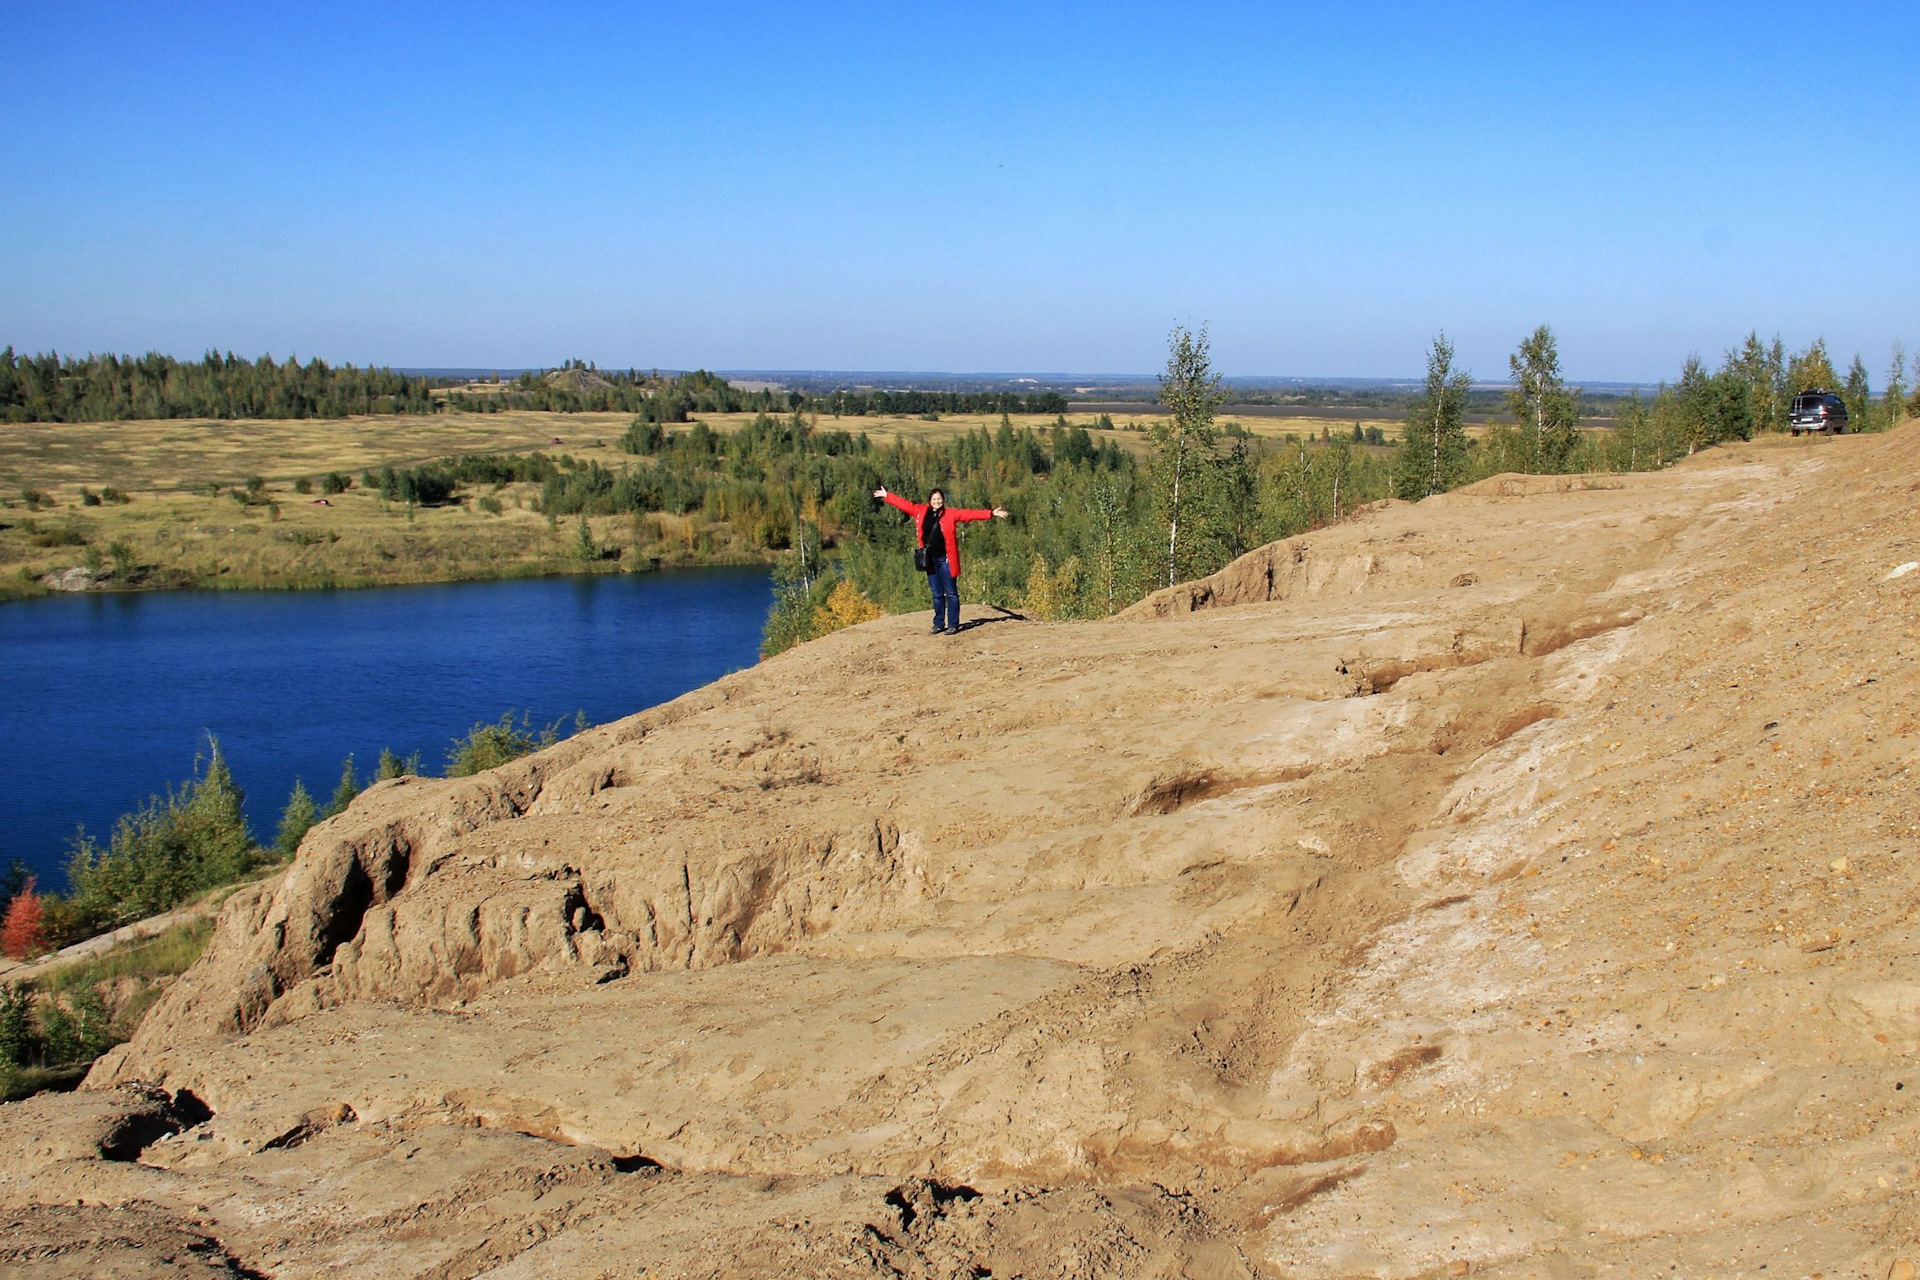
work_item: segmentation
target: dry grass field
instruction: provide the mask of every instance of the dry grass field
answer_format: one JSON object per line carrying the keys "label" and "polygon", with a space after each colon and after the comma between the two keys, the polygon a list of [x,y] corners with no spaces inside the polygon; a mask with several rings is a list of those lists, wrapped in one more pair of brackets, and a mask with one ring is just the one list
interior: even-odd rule
{"label": "dry grass field", "polygon": [[[736,540],[729,525],[695,516],[596,517],[592,531],[606,558],[589,562],[575,555],[577,529],[567,520],[554,527],[533,506],[538,489],[528,483],[465,493],[456,505],[408,510],[361,489],[360,473],[384,465],[409,466],[461,453],[548,451],[617,467],[632,460],[616,446],[631,417],[620,413],[503,412],[310,420],[177,420],[79,424],[16,424],[0,430],[0,599],[43,593],[48,575],[63,575],[66,586],[114,589],[195,586],[250,588],[336,587],[639,569],[762,558],[765,552]],[[863,432],[882,448],[899,440],[937,442],[1000,423],[999,415],[946,415],[933,422],[914,417],[820,417],[818,429]],[[1351,422],[1223,416],[1261,437],[1351,430]],[[1111,414],[1114,430],[1096,432],[1132,451],[1143,451],[1154,414]],[[322,498],[319,479],[331,471],[353,477],[352,489]],[[721,414],[701,418],[717,431],[734,431],[753,415]],[[1022,415],[1013,424],[1044,430],[1056,421],[1049,415]],[[257,476],[263,483],[251,506],[233,496]],[[1069,424],[1093,427],[1095,415],[1068,414]],[[127,500],[86,501],[111,489]]]}

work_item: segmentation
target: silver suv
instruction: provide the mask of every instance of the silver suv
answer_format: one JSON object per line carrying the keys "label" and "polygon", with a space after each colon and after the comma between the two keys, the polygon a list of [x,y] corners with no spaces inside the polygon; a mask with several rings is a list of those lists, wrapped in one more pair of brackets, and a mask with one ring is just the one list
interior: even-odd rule
{"label": "silver suv", "polygon": [[1848,422],[1848,414],[1843,401],[1834,393],[1810,389],[1795,396],[1790,410],[1789,423],[1790,435],[1797,436],[1804,432],[1845,433]]}

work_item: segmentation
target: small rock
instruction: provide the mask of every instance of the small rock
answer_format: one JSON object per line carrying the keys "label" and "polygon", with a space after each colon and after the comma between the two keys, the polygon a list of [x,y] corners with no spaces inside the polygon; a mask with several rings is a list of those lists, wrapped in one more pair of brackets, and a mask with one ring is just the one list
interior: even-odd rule
{"label": "small rock", "polygon": [[89,590],[94,582],[94,576],[83,566],[76,566],[65,570],[52,572],[41,577],[41,582],[51,590],[65,592],[79,592]]}
{"label": "small rock", "polygon": [[1916,1280],[1916,1276],[1920,1275],[1913,1262],[1905,1258],[1899,1258],[1893,1262],[1887,1274],[1887,1280]]}
{"label": "small rock", "polygon": [[1834,860],[1829,863],[1829,869],[1836,874],[1844,874],[1848,871],[1850,863],[1847,857],[1843,856]]}

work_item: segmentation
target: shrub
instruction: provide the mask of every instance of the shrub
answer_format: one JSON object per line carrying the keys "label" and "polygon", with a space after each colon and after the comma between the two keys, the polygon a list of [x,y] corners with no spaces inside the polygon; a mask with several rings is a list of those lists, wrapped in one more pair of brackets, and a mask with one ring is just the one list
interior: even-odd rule
{"label": "shrub", "polygon": [[91,1061],[111,1047],[118,1039],[113,1030],[103,1001],[96,987],[84,984],[63,999],[57,997],[47,1000],[41,1011],[43,1053],[46,1064],[50,1066]]}
{"label": "shrub", "polygon": [[517,723],[509,710],[496,722],[475,724],[467,734],[453,742],[448,754],[447,777],[470,776],[555,744],[559,739],[557,722],[542,729],[537,737],[532,732],[525,712]]}
{"label": "shrub", "polygon": [[82,531],[69,519],[57,528],[38,528],[29,523],[28,528],[30,542],[36,547],[50,548],[86,545],[87,540]]}
{"label": "shrub", "polygon": [[418,752],[410,753],[406,758],[401,758],[389,748],[383,748],[377,766],[377,779],[383,781],[405,776],[419,776],[421,769],[421,758]]}
{"label": "shrub", "polygon": [[335,495],[346,491],[352,484],[351,477],[345,473],[337,472],[330,472],[321,479],[321,493],[328,495]]}
{"label": "shrub", "polygon": [[1040,621],[1060,620],[1074,616],[1080,586],[1081,568],[1077,557],[1070,557],[1056,570],[1049,571],[1044,559],[1036,552],[1031,561],[1029,574],[1022,597],[1022,607],[1029,616]]}
{"label": "shrub", "polygon": [[129,495],[113,486],[105,486],[100,494],[104,503],[111,505],[125,505],[131,503],[132,499]]}
{"label": "shrub", "polygon": [[100,495],[95,493],[89,488],[83,486],[81,490],[82,505],[90,507],[101,505],[102,499]]}
{"label": "shrub", "polygon": [[290,858],[295,853],[302,838],[318,819],[317,806],[301,780],[297,778],[280,821],[274,844],[275,851],[283,857]]}
{"label": "shrub", "polygon": [[32,996],[30,988],[22,984],[0,984],[0,1072],[25,1065],[33,1043],[33,1031],[31,1018]]}
{"label": "shrub", "polygon": [[814,611],[812,633],[817,637],[847,627],[874,620],[884,616],[884,611],[859,591],[850,580],[840,579],[831,589],[824,604]]}
{"label": "shrub", "polygon": [[300,477],[295,482],[293,487],[296,492],[303,495],[312,493],[314,486],[312,480],[307,477]]}
{"label": "shrub", "polygon": [[193,778],[178,791],[152,797],[144,807],[120,818],[104,851],[82,833],[68,858],[69,914],[62,921],[62,933],[89,933],[170,909],[197,893],[238,879],[260,862],[260,851],[253,841],[242,809],[244,798],[213,739],[211,748],[204,772]]}
{"label": "shrub", "polygon": [[0,951],[14,960],[24,960],[46,949],[42,902],[30,879],[25,887],[14,895],[7,908],[4,923],[0,923]]}
{"label": "shrub", "polygon": [[362,789],[355,772],[353,757],[349,754],[343,763],[342,775],[326,809],[322,813],[322,818],[330,818],[345,811]]}

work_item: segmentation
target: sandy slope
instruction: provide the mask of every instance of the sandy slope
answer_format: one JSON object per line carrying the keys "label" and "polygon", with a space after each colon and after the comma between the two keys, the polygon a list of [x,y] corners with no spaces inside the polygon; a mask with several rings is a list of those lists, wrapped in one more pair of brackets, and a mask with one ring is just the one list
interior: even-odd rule
{"label": "sandy slope", "polygon": [[1279,544],[1100,625],[989,621],[947,640],[902,617],[844,632],[478,780],[384,783],[310,836],[286,878],[229,904],[213,948],[79,1094],[0,1107],[0,1268],[37,1276],[206,1270],[280,1275],[1415,1276],[1878,1276],[1919,1249],[1920,937],[1916,937],[1920,571],[1889,575],[1920,556],[1920,427],[1887,436],[1720,448],[1659,476],[1502,479]]}

